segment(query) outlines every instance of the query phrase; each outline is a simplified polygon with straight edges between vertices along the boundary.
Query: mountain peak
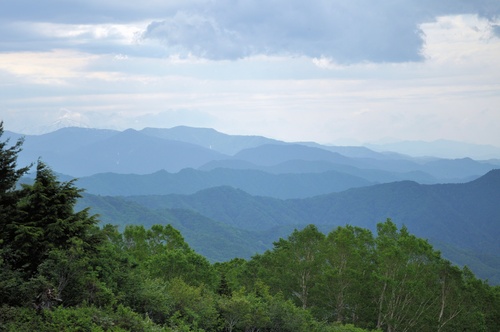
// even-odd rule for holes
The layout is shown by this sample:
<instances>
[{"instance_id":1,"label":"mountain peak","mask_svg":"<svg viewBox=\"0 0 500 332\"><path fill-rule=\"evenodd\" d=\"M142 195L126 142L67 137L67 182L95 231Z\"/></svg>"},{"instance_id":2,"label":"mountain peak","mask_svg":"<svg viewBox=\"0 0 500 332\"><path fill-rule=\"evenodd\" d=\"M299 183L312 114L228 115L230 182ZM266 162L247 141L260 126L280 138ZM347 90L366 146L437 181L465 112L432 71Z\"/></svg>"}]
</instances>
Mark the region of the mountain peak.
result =
<instances>
[{"instance_id":1,"label":"mountain peak","mask_svg":"<svg viewBox=\"0 0 500 332\"><path fill-rule=\"evenodd\" d=\"M500 186L500 169L494 169L489 171L485 174L477 179L471 182L472 183L481 184L496 185Z\"/></svg>"}]
</instances>

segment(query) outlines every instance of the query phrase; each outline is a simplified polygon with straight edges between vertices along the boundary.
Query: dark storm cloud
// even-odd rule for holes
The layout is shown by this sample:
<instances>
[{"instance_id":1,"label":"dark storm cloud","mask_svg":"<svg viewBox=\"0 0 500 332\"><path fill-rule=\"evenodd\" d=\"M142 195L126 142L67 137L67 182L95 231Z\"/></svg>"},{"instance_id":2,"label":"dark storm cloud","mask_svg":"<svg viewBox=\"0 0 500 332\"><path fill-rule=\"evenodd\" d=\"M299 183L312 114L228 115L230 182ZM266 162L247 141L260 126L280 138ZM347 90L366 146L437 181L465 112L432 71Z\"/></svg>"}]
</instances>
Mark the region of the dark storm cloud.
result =
<instances>
[{"instance_id":1,"label":"dark storm cloud","mask_svg":"<svg viewBox=\"0 0 500 332\"><path fill-rule=\"evenodd\" d=\"M439 15L468 13L481 15L492 18L500 12L500 1L441 1L435 5L435 1L376 1L365 0L343 1L269 1L265 2L253 1L229 1L218 1L203 11L188 11L174 17L152 23L144 34L143 38L160 40L166 47L174 52L189 54L214 59L236 59L258 54L273 55L291 55L315 57L330 57L341 63L350 63L363 61L380 62L400 62L420 60L424 37L419 28L420 23L432 21Z\"/></svg>"},{"instance_id":2,"label":"dark storm cloud","mask_svg":"<svg viewBox=\"0 0 500 332\"><path fill-rule=\"evenodd\" d=\"M167 48L213 59L237 59L252 55L291 55L316 57L325 56L332 57L341 62L354 62L366 60L378 62L387 61L414 61L420 58L419 51L423 41L415 17L409 20L404 14L409 10L402 5L383 8L374 8L374 4L366 2L306 2L274 1L262 6L254 2L238 2L237 7L225 2L218 2L216 7L200 16L197 12L187 12L166 20L152 23L144 34L143 38L161 40Z\"/></svg>"},{"instance_id":3,"label":"dark storm cloud","mask_svg":"<svg viewBox=\"0 0 500 332\"><path fill-rule=\"evenodd\" d=\"M146 0L139 2L132 2L112 0L75 0L71 1L53 0L40 1L22 0L7 0L0 12L0 28L10 22L45 22L70 24L125 23L150 20L150 24L142 34L143 52L135 45L129 47L132 54L145 55L151 51L151 42L162 45L164 53L155 49L151 56L164 55L191 55L216 60L226 59L233 60L255 55L327 57L342 63L353 63L362 61L379 62L400 62L420 60L424 37L419 28L421 23L433 21L437 16L453 14L476 14L489 19L497 18L500 13L500 0L408 0L404 1L382 0L321 0L309 1L287 0L261 1L255 0L173 1ZM113 47L121 47L120 52L127 53L126 47L113 41L86 39L83 35L78 36L81 40L72 43L69 38L42 36L33 31L20 29L7 31L0 39L0 45L4 50L18 47L19 50L29 47L40 49L70 47L95 53L113 52Z\"/></svg>"}]
</instances>

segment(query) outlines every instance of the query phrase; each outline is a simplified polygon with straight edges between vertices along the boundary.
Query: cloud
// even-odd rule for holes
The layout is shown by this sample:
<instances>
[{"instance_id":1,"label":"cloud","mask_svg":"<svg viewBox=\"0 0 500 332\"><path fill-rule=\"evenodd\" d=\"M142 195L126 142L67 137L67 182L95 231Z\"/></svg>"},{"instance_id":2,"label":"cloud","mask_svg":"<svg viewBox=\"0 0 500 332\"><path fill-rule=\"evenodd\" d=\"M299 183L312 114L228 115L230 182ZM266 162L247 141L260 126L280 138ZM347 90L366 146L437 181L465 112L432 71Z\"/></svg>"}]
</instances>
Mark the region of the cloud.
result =
<instances>
[{"instance_id":1,"label":"cloud","mask_svg":"<svg viewBox=\"0 0 500 332\"><path fill-rule=\"evenodd\" d=\"M472 4L468 1L442 1L435 5L433 1L411 1L397 2L386 0L374 2L366 0L352 1L315 1L309 2L280 0L267 3L242 1L238 2L226 1L218 1L204 9L182 12L164 20L151 23L143 36L145 40L156 40L162 42L169 53L188 54L218 60L223 59L234 60L261 54L275 56L305 56L313 58L330 58L340 63L373 62L396 62L419 61L423 59L421 52L425 40L420 25L425 22L431 22L440 15L463 13L473 13L487 16L491 18L500 13L500 7L490 0L476 1Z\"/></svg>"},{"instance_id":2,"label":"cloud","mask_svg":"<svg viewBox=\"0 0 500 332\"><path fill-rule=\"evenodd\" d=\"M495 35L499 38L500 38L500 24L495 24L493 25L492 26L492 30Z\"/></svg>"},{"instance_id":3,"label":"cloud","mask_svg":"<svg viewBox=\"0 0 500 332\"><path fill-rule=\"evenodd\" d=\"M78 76L86 65L94 58L94 56L66 50L57 50L50 52L32 52L10 53L0 53L0 72L5 72L11 75L10 80L16 83L19 83L18 79L25 78L32 83L61 85L66 83L68 79L73 78Z\"/></svg>"},{"instance_id":4,"label":"cloud","mask_svg":"<svg viewBox=\"0 0 500 332\"><path fill-rule=\"evenodd\" d=\"M143 35L143 39L155 39L164 43L171 53L181 55L186 58L193 54L198 57L211 59L240 58L250 55L249 54L238 32L221 27L215 19L197 14L192 14L180 12L171 18L166 20L152 22L147 28Z\"/></svg>"},{"instance_id":5,"label":"cloud","mask_svg":"<svg viewBox=\"0 0 500 332\"><path fill-rule=\"evenodd\" d=\"M36 51L67 47L94 53L114 52L139 56L164 57L175 56L204 58L214 60L235 60L258 55L277 56L303 56L313 58L326 58L342 64L362 62L396 62L419 61L423 59L421 52L425 38L420 28L421 23L431 22L440 16L463 14L475 14L493 21L500 13L500 2L496 0L408 0L404 1L382 0L378 1L366 0L347 1L339 0L315 0L306 2L298 0L252 1L221 0L217 1L201 0L170 1L146 0L139 2L111 0L77 0L71 1L51 0L34 2L29 0L9 1L2 5L0 16L0 27L4 33L0 38L0 49L5 50L27 50ZM142 35L142 43L129 42L137 35Z\"/></svg>"},{"instance_id":6,"label":"cloud","mask_svg":"<svg viewBox=\"0 0 500 332\"><path fill-rule=\"evenodd\" d=\"M420 59L419 50L423 42L422 36L415 24L414 20L408 20L405 15L406 10L403 6L374 10L372 3L365 3L366 7L340 2L303 2L275 1L262 6L258 4L252 5L246 2L232 4L222 1L210 10L202 12L181 12L170 18L150 23L142 38L161 41L170 53L190 54L216 60L225 59L234 60L257 55L284 56L332 57L342 62L372 61L376 62L391 61L415 61Z\"/></svg>"},{"instance_id":7,"label":"cloud","mask_svg":"<svg viewBox=\"0 0 500 332\"><path fill-rule=\"evenodd\" d=\"M319 140L326 143L342 137L366 141L386 135L409 139L462 139L490 144L500 140L498 132L500 97L499 93L500 51L499 26L500 0L442 0L368 1L314 0L307 2L295 0L252 1L206 0L145 0L140 2L111 0L50 0L39 2L28 0L6 0L0 13L0 116L13 129L49 125L65 114L60 110L72 110L70 121L79 115L86 115L78 121L97 127L123 129L127 127L187 125L213 127L224 132L258 134L289 140Z\"/></svg>"}]
</instances>

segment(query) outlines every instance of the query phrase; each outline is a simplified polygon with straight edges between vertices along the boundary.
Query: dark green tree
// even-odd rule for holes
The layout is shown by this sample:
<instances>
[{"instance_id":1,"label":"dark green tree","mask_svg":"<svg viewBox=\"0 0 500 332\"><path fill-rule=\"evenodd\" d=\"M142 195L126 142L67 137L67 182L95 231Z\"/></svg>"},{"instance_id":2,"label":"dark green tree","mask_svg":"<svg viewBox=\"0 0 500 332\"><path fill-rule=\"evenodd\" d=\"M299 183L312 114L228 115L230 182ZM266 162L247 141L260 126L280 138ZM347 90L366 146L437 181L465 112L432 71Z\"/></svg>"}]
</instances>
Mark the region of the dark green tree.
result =
<instances>
[{"instance_id":1,"label":"dark green tree","mask_svg":"<svg viewBox=\"0 0 500 332\"><path fill-rule=\"evenodd\" d=\"M8 229L11 224L21 221L20 214L17 209L17 203L20 198L20 192L16 189L16 185L21 177L26 174L32 165L17 169L17 159L22 147L23 139L19 139L15 144L11 145L8 140L0 141L0 303L9 303L17 301L19 297L20 281L20 272L12 269L11 265L16 254L16 248L11 245L11 239ZM0 122L0 138L4 135L3 122Z\"/></svg>"},{"instance_id":2,"label":"dark green tree","mask_svg":"<svg viewBox=\"0 0 500 332\"><path fill-rule=\"evenodd\" d=\"M22 147L23 139L19 139L14 145L9 145L9 140L0 141L0 263L4 266L7 262L3 259L5 255L9 253L11 249L8 243L9 241L7 229L9 224L15 221L19 221L19 216L16 205L19 198L19 191L15 189L16 185L21 177L27 173L31 165L17 169L17 159ZM4 135L3 122L0 122L0 138Z\"/></svg>"},{"instance_id":3,"label":"dark green tree","mask_svg":"<svg viewBox=\"0 0 500 332\"><path fill-rule=\"evenodd\" d=\"M13 145L9 145L9 140L4 141L0 141L0 198L2 198L5 194L14 189L20 178L28 172L31 165L17 169L17 162L18 154L21 152L24 139L20 139ZM4 133L3 124L3 120L0 124L0 139Z\"/></svg>"},{"instance_id":4,"label":"dark green tree","mask_svg":"<svg viewBox=\"0 0 500 332\"><path fill-rule=\"evenodd\" d=\"M76 188L73 181L65 182L59 182L53 172L43 162L38 161L36 176L33 184L22 185L22 189L16 190L15 201L9 214L5 215L2 224L3 229L2 236L2 270L16 276L17 287L10 287L8 292L12 295L10 304L20 304L31 301L36 301L32 298L43 296L45 292L50 293L52 298L60 300L64 290L67 294L66 298L75 299L76 285L83 289L87 283L81 278L87 278L89 274L81 272L90 270L83 262L97 253L99 245L103 242L102 234L97 226L97 219L93 216L89 216L88 209L77 212L74 211L74 206L80 195L81 190ZM73 289L65 287L72 284Z\"/></svg>"},{"instance_id":5,"label":"dark green tree","mask_svg":"<svg viewBox=\"0 0 500 332\"><path fill-rule=\"evenodd\" d=\"M81 190L75 187L74 181L64 182L59 182L51 169L46 166L43 162L39 161L37 165L36 179L32 185L23 185L22 194L16 206L21 215L21 220L9 223L6 230L10 245L17 250L16 259L13 263L13 268L25 271L27 277L33 276L37 271L38 266L47 258L50 251L54 249L68 250L76 245L80 246L84 252L94 251L102 239L96 228L98 221L94 216L89 216L88 208L78 212L74 212L74 206L80 196Z\"/></svg>"}]
</instances>

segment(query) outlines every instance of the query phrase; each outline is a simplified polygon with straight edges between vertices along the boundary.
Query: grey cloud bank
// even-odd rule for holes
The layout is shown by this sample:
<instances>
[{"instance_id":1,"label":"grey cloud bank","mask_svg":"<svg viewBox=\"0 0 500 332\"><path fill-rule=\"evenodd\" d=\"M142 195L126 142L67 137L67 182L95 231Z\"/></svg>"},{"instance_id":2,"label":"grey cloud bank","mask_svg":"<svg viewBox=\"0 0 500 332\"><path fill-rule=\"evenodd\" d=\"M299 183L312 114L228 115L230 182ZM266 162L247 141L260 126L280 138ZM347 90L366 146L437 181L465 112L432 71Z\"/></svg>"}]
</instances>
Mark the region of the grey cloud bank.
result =
<instances>
[{"instance_id":1,"label":"grey cloud bank","mask_svg":"<svg viewBox=\"0 0 500 332\"><path fill-rule=\"evenodd\" d=\"M66 123L116 129L186 125L211 127L224 132L238 134L256 134L286 140L316 140L326 144L341 140L355 142L375 141L385 137L412 140L448 139L499 145L500 101L500 18L500 1L485 0L329 1L165 1L147 0L139 2L107 0L42 1L8 0L2 3L0 13L0 116L10 130L32 133Z\"/></svg>"},{"instance_id":2,"label":"grey cloud bank","mask_svg":"<svg viewBox=\"0 0 500 332\"><path fill-rule=\"evenodd\" d=\"M101 26L101 36L92 35L92 31L83 32L83 24L124 24L134 22L151 22L141 34L140 39L158 41L163 47L163 52L156 55L178 54L185 57L189 55L216 60L232 60L258 55L329 57L340 63L354 63L362 61L389 62L420 61L424 38L419 24L435 20L437 16L455 14L475 14L491 19L498 17L500 10L499 2L491 0L468 1L464 0L430 1L371 1L367 0L351 1L194 1L151 1L133 2L99 1L36 1L7 1L0 15L6 35L0 42L4 51L15 48L44 50L69 46L85 51L102 53L120 45L120 32ZM29 28L29 22L80 25L80 31L60 35ZM129 45L130 52L136 53L135 45ZM127 53L127 46L122 51Z\"/></svg>"}]
</instances>

